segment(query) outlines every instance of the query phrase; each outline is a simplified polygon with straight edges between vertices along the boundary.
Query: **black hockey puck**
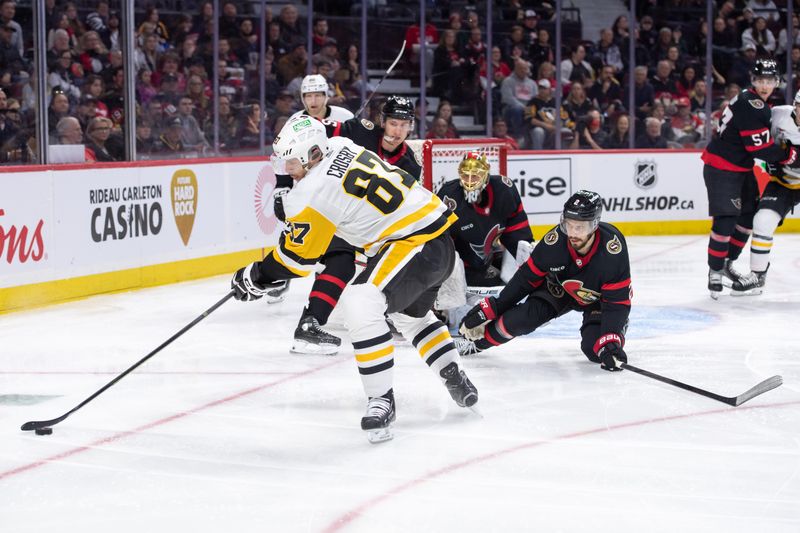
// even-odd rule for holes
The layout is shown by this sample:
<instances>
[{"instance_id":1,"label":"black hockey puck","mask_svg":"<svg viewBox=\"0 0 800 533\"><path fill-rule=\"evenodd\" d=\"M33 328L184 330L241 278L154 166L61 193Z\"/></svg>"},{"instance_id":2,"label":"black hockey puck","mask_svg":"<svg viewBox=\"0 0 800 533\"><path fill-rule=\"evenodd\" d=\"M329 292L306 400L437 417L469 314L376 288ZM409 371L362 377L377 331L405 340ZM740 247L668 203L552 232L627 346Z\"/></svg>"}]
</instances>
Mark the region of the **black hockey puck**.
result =
<instances>
[{"instance_id":1,"label":"black hockey puck","mask_svg":"<svg viewBox=\"0 0 800 533\"><path fill-rule=\"evenodd\" d=\"M35 429L35 433L38 435L49 435L53 433L53 431L51 427L41 427L43 428L39 428Z\"/></svg>"}]
</instances>

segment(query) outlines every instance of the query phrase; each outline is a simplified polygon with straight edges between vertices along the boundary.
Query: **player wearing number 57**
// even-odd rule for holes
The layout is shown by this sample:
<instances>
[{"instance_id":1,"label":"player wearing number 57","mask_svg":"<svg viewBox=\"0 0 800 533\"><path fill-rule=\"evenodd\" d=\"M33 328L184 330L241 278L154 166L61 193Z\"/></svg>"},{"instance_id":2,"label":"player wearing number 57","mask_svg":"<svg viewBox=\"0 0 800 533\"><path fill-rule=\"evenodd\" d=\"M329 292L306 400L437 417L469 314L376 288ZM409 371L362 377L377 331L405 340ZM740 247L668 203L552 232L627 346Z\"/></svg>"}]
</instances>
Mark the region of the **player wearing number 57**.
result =
<instances>
[{"instance_id":1,"label":"player wearing number 57","mask_svg":"<svg viewBox=\"0 0 800 533\"><path fill-rule=\"evenodd\" d=\"M454 246L446 230L458 219L434 194L417 183L413 176L383 161L374 153L343 137L327 138L324 124L305 115L288 120L274 143L274 156L281 160L295 185L283 200L287 226L276 247L266 258L236 272L231 283L237 300L259 299L273 282L308 275L335 236L364 251L368 259L366 268L345 291L342 302L359 372L368 400L367 411L361 422L371 442L390 439L389 426L395 418L395 405L392 387L394 358L393 338L385 318L387 314L404 337L411 340L424 361L444 384L458 405L471 408L478 400L477 391L460 367L459 356L447 329L431 311L438 290L453 268Z\"/></svg>"}]
</instances>

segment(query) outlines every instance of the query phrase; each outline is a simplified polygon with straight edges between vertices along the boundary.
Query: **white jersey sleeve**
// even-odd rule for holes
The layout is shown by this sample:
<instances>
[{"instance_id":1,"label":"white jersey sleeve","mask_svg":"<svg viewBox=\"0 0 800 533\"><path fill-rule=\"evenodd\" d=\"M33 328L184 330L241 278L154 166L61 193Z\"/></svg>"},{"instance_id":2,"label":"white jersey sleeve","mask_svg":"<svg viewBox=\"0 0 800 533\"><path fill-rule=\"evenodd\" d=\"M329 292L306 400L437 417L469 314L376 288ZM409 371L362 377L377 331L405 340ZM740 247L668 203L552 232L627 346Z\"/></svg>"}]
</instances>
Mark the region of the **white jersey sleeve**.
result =
<instances>
[{"instance_id":1,"label":"white jersey sleeve","mask_svg":"<svg viewBox=\"0 0 800 533\"><path fill-rule=\"evenodd\" d=\"M778 142L787 142L796 147L800 147L800 127L797 123L795 117L795 110L793 105L774 106L772 110L771 132L774 139ZM780 176L771 177L773 180L789 188L794 189L800 188L800 172L796 169L789 167L783 167L783 171Z\"/></svg>"},{"instance_id":2,"label":"white jersey sleeve","mask_svg":"<svg viewBox=\"0 0 800 533\"><path fill-rule=\"evenodd\" d=\"M336 137L329 140L330 151L322 161L308 172L283 199L287 228L285 235L276 251L278 261L288 269L300 275L310 272L313 266L325 252L334 235L363 250L367 256L375 256L385 243L402 241L414 246L424 243L440 235L458 218L447 209L438 197L420 185L408 173L401 173L374 154L344 137Z\"/></svg>"},{"instance_id":3,"label":"white jersey sleeve","mask_svg":"<svg viewBox=\"0 0 800 533\"><path fill-rule=\"evenodd\" d=\"M329 106L330 112L328 118L329 118L338 122L343 122L352 118L354 118L354 114L349 110L345 108L337 106Z\"/></svg>"}]
</instances>

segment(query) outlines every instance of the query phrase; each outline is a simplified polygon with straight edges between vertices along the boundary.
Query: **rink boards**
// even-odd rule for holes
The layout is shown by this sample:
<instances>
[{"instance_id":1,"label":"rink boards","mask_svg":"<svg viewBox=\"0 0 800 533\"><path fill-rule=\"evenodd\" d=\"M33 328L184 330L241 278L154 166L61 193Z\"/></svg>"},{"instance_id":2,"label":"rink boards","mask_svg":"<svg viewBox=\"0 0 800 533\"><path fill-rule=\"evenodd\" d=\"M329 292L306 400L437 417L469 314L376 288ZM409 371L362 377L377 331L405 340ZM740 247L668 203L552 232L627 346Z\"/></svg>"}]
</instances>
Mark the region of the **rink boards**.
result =
<instances>
[{"instance_id":1,"label":"rink boards","mask_svg":"<svg viewBox=\"0 0 800 533\"><path fill-rule=\"evenodd\" d=\"M259 158L200 160L17 168L0 174L0 312L97 294L187 280L231 271L263 256L265 249L276 244L282 226L273 214L271 196L276 178L268 160ZM586 188L599 192L604 199L604 219L616 224L628 234L703 233L710 228L700 154L696 151L640 152L617 151L611 152L520 152L509 154L508 175L518 188L537 238L557 221L564 202L573 191ZM797 230L797 219L787 221L784 229Z\"/></svg>"}]
</instances>

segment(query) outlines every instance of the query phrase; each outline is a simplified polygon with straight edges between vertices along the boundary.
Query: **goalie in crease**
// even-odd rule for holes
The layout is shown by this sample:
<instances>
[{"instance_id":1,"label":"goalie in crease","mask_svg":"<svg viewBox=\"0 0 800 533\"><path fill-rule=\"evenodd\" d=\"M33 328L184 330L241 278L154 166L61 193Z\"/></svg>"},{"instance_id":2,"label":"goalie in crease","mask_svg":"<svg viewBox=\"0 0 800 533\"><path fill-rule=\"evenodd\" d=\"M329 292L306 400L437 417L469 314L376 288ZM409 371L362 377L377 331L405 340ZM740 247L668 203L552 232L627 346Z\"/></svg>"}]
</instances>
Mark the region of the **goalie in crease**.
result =
<instances>
[{"instance_id":1,"label":"goalie in crease","mask_svg":"<svg viewBox=\"0 0 800 533\"><path fill-rule=\"evenodd\" d=\"M463 156L458 168L458 180L447 181L437 193L447 207L460 218L449 230L458 255L452 275L443 285L434 308L445 315L449 327L454 330L465 313L484 296L498 293L520 265L524 264L533 248L533 235L519 194L513 182L505 176L490 174L490 166L486 156L478 152L470 151Z\"/></svg>"}]
</instances>

